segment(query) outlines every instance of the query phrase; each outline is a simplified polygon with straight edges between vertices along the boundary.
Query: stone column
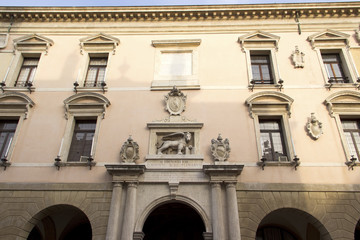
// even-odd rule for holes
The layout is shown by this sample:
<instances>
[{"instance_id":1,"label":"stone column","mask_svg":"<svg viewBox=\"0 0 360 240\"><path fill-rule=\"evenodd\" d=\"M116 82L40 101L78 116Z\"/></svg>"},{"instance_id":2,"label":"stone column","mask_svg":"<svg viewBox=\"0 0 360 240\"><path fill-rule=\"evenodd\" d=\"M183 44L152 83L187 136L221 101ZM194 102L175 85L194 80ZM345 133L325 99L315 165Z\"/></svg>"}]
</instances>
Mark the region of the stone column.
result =
<instances>
[{"instance_id":1,"label":"stone column","mask_svg":"<svg viewBox=\"0 0 360 240\"><path fill-rule=\"evenodd\" d=\"M231 182L227 182L226 184L226 188L227 208L228 221L229 227L228 226L229 232L229 240L241 240L238 212L237 198L236 193L236 183Z\"/></svg>"},{"instance_id":2,"label":"stone column","mask_svg":"<svg viewBox=\"0 0 360 240\"><path fill-rule=\"evenodd\" d=\"M213 236L213 240L223 240L225 239L224 234L223 227L224 229L223 220L222 206L221 197L221 186L220 182L211 182L211 192L212 202L211 200L212 208L212 218Z\"/></svg>"},{"instance_id":3,"label":"stone column","mask_svg":"<svg viewBox=\"0 0 360 240\"><path fill-rule=\"evenodd\" d=\"M133 240L133 236L135 220L136 200L137 189L138 183L136 182L129 182L127 188L127 193L125 209L123 223L123 227L121 237L122 235L121 240Z\"/></svg>"},{"instance_id":4,"label":"stone column","mask_svg":"<svg viewBox=\"0 0 360 240\"><path fill-rule=\"evenodd\" d=\"M106 239L109 240L115 240L120 239L121 219L121 205L122 187L123 187L121 182L115 182L113 185L112 198L111 202L110 211L107 229L107 234Z\"/></svg>"}]
</instances>

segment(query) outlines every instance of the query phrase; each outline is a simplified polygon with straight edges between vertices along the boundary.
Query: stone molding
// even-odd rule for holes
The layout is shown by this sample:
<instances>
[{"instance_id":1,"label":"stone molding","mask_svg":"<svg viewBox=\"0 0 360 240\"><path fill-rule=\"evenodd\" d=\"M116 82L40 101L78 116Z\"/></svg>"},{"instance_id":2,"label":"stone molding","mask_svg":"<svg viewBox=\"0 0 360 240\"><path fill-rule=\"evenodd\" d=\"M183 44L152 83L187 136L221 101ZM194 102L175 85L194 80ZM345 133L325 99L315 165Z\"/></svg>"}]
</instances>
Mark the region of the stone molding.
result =
<instances>
[{"instance_id":1,"label":"stone molding","mask_svg":"<svg viewBox=\"0 0 360 240\"><path fill-rule=\"evenodd\" d=\"M11 115L16 114L16 115L20 114L24 114L24 119L26 119L28 114L29 108L32 108L35 104L28 96L22 93L14 92L7 92L0 95L0 114L9 114Z\"/></svg>"},{"instance_id":2,"label":"stone molding","mask_svg":"<svg viewBox=\"0 0 360 240\"><path fill-rule=\"evenodd\" d=\"M356 91L346 90L344 91L340 91L330 95L330 96L325 99L324 104L326 105L331 116L334 117L334 113L341 114L347 113L350 114L359 114L360 112L360 93Z\"/></svg>"},{"instance_id":3,"label":"stone molding","mask_svg":"<svg viewBox=\"0 0 360 240\"><path fill-rule=\"evenodd\" d=\"M337 31L329 29L326 30L309 36L307 40L310 41L311 44L314 49L317 47L324 47L329 46L334 47L334 45L339 46L345 46L349 49L349 39L350 35Z\"/></svg>"},{"instance_id":4,"label":"stone molding","mask_svg":"<svg viewBox=\"0 0 360 240\"><path fill-rule=\"evenodd\" d=\"M94 35L83 38L80 39L80 53L83 54L84 50L87 51L94 51L107 52L112 51L113 55L115 54L116 48L120 43L119 39L109 35L107 35L103 33L99 33L99 34Z\"/></svg>"},{"instance_id":5,"label":"stone molding","mask_svg":"<svg viewBox=\"0 0 360 240\"><path fill-rule=\"evenodd\" d=\"M272 47L276 49L277 51L278 47L278 43L280 39L280 37L273 34L272 34L262 31L259 30L239 37L238 41L241 45L243 52L245 48L254 47L262 47L268 45L270 45L267 47Z\"/></svg>"},{"instance_id":6,"label":"stone molding","mask_svg":"<svg viewBox=\"0 0 360 240\"><path fill-rule=\"evenodd\" d=\"M22 52L27 51L45 51L45 56L48 52L49 47L54 44L53 40L37 34L31 34L16 39L12 42L14 42L14 49Z\"/></svg>"},{"instance_id":7,"label":"stone molding","mask_svg":"<svg viewBox=\"0 0 360 240\"><path fill-rule=\"evenodd\" d=\"M249 19L261 19L284 18L289 19L298 16L298 18L312 18L316 17L323 18L354 17L359 16L360 12L360 3L352 2L354 3L332 3L331 5L324 3L279 4L239 5L196 6L184 6L134 7L37 7L0 7L0 21L9 21L13 18L15 22L23 22L27 21L38 22L65 22L69 21L82 22L109 21L107 22L120 21L169 21L224 20Z\"/></svg>"}]
</instances>

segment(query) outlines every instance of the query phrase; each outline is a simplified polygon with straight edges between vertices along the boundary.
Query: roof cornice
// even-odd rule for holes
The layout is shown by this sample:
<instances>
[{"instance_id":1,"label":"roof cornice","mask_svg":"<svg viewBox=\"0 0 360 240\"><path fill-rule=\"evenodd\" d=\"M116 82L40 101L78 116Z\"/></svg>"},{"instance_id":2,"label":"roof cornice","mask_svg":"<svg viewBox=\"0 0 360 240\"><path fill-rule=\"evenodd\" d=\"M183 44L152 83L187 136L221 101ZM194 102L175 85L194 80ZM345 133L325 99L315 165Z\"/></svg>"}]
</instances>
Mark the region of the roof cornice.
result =
<instances>
[{"instance_id":1,"label":"roof cornice","mask_svg":"<svg viewBox=\"0 0 360 240\"><path fill-rule=\"evenodd\" d=\"M187 21L196 20L225 20L248 19L288 18L298 17L301 18L311 18L318 17L322 18L355 17L360 15L360 2L347 2L345 3L321 3L283 4L267 4L245 5L222 5L200 6L172 6L150 7L0 7L0 21L10 21L12 20L20 22L32 21L80 21L78 22L87 21L179 21L183 20Z\"/></svg>"}]
</instances>

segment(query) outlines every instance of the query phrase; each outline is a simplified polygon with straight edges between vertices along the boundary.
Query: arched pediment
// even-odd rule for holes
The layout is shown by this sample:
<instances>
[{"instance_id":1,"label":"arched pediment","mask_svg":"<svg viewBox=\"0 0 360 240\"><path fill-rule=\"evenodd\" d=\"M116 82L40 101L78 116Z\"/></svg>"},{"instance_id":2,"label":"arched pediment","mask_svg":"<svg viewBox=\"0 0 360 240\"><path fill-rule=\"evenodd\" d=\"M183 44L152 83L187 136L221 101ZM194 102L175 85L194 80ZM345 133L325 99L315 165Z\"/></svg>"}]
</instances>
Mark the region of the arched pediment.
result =
<instances>
[{"instance_id":1,"label":"arched pediment","mask_svg":"<svg viewBox=\"0 0 360 240\"><path fill-rule=\"evenodd\" d=\"M272 47L277 49L278 47L278 43L280 39L280 37L266 32L261 31L257 31L251 33L240 36L238 40L241 45L243 49L247 47L265 47Z\"/></svg>"},{"instance_id":2,"label":"arched pediment","mask_svg":"<svg viewBox=\"0 0 360 240\"><path fill-rule=\"evenodd\" d=\"M250 96L245 102L249 107L250 114L253 118L253 113L255 112L258 114L267 113L271 113L278 114L287 113L290 117L291 111L290 113L291 106L294 100L290 97L282 93L277 92L273 91L264 91L266 92L262 92L256 93Z\"/></svg>"},{"instance_id":3,"label":"arched pediment","mask_svg":"<svg viewBox=\"0 0 360 240\"><path fill-rule=\"evenodd\" d=\"M330 44L331 44L333 47L335 43L337 46L341 45L349 47L349 40L350 35L341 32L328 29L327 30L320 32L314 34L308 37L308 41L310 41L313 48L318 47L324 47Z\"/></svg>"},{"instance_id":4,"label":"arched pediment","mask_svg":"<svg viewBox=\"0 0 360 240\"><path fill-rule=\"evenodd\" d=\"M31 34L15 39L14 42L14 47L16 50L23 51L43 51L48 52L48 48L54 44L53 40L49 39L49 38L36 34Z\"/></svg>"},{"instance_id":5,"label":"arched pediment","mask_svg":"<svg viewBox=\"0 0 360 240\"><path fill-rule=\"evenodd\" d=\"M100 94L94 93L80 93L71 96L64 100L65 107L66 111L65 115L67 119L68 113L73 113L96 114L100 113L104 115L105 113L105 109L110 105L110 101L104 96Z\"/></svg>"},{"instance_id":6,"label":"arched pediment","mask_svg":"<svg viewBox=\"0 0 360 240\"><path fill-rule=\"evenodd\" d=\"M88 51L105 51L110 52L108 51L113 51L113 54L115 54L115 50L118 45L119 45L120 41L118 38L108 35L101 33L98 34L90 36L80 39L80 49L83 54L83 50Z\"/></svg>"},{"instance_id":7,"label":"arched pediment","mask_svg":"<svg viewBox=\"0 0 360 240\"><path fill-rule=\"evenodd\" d=\"M35 104L28 96L22 93L14 92L7 92L5 93L0 95L0 113L5 114L16 114L14 115L24 114L24 117L26 120L28 112L29 108L33 107Z\"/></svg>"},{"instance_id":8,"label":"arched pediment","mask_svg":"<svg viewBox=\"0 0 360 240\"><path fill-rule=\"evenodd\" d=\"M360 114L360 94L359 92L347 90L348 91L340 91L330 95L330 96L326 98L325 102L324 102L327 106L331 116L335 113L340 114Z\"/></svg>"}]
</instances>

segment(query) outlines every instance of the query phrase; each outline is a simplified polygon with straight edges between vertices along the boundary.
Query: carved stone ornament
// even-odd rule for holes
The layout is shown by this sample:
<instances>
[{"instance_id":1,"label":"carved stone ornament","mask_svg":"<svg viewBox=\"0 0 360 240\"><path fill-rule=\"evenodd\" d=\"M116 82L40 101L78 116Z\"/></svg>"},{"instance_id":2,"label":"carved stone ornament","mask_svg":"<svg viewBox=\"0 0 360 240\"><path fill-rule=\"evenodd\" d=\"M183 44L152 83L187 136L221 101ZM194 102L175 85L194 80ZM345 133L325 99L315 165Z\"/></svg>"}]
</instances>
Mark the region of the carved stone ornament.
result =
<instances>
[{"instance_id":1,"label":"carved stone ornament","mask_svg":"<svg viewBox=\"0 0 360 240\"><path fill-rule=\"evenodd\" d=\"M158 155L167 154L171 154L172 150L176 151L178 155L185 154L185 155L193 153L192 152L193 148L189 143L191 139L191 133L189 132L177 132L162 136L161 141L157 143L157 153Z\"/></svg>"},{"instance_id":2,"label":"carved stone ornament","mask_svg":"<svg viewBox=\"0 0 360 240\"><path fill-rule=\"evenodd\" d=\"M221 134L219 134L217 139L216 140L214 139L211 140L211 151L215 161L219 161L221 162L226 161L229 157L230 151L229 140L226 138L223 142L223 137L222 139Z\"/></svg>"},{"instance_id":3,"label":"carved stone ornament","mask_svg":"<svg viewBox=\"0 0 360 240\"><path fill-rule=\"evenodd\" d=\"M295 46L295 51L293 51L292 56L292 58L295 68L304 68L304 58L305 54L298 49L298 46Z\"/></svg>"},{"instance_id":4,"label":"carved stone ornament","mask_svg":"<svg viewBox=\"0 0 360 240\"><path fill-rule=\"evenodd\" d=\"M310 117L306 126L308 133L313 139L317 140L323 133L322 127L322 123L316 119L315 114L316 113L311 113L311 117Z\"/></svg>"},{"instance_id":5,"label":"carved stone ornament","mask_svg":"<svg viewBox=\"0 0 360 240\"><path fill-rule=\"evenodd\" d=\"M179 90L178 90L175 85L172 90L165 96L166 108L165 108L170 114L171 115L179 115L185 110L186 104L186 96Z\"/></svg>"},{"instance_id":6,"label":"carved stone ornament","mask_svg":"<svg viewBox=\"0 0 360 240\"><path fill-rule=\"evenodd\" d=\"M125 163L132 163L136 160L139 159L139 147L137 143L133 141L133 140L130 135L129 138L127 140L123 145L120 152L121 157L121 161Z\"/></svg>"}]
</instances>

